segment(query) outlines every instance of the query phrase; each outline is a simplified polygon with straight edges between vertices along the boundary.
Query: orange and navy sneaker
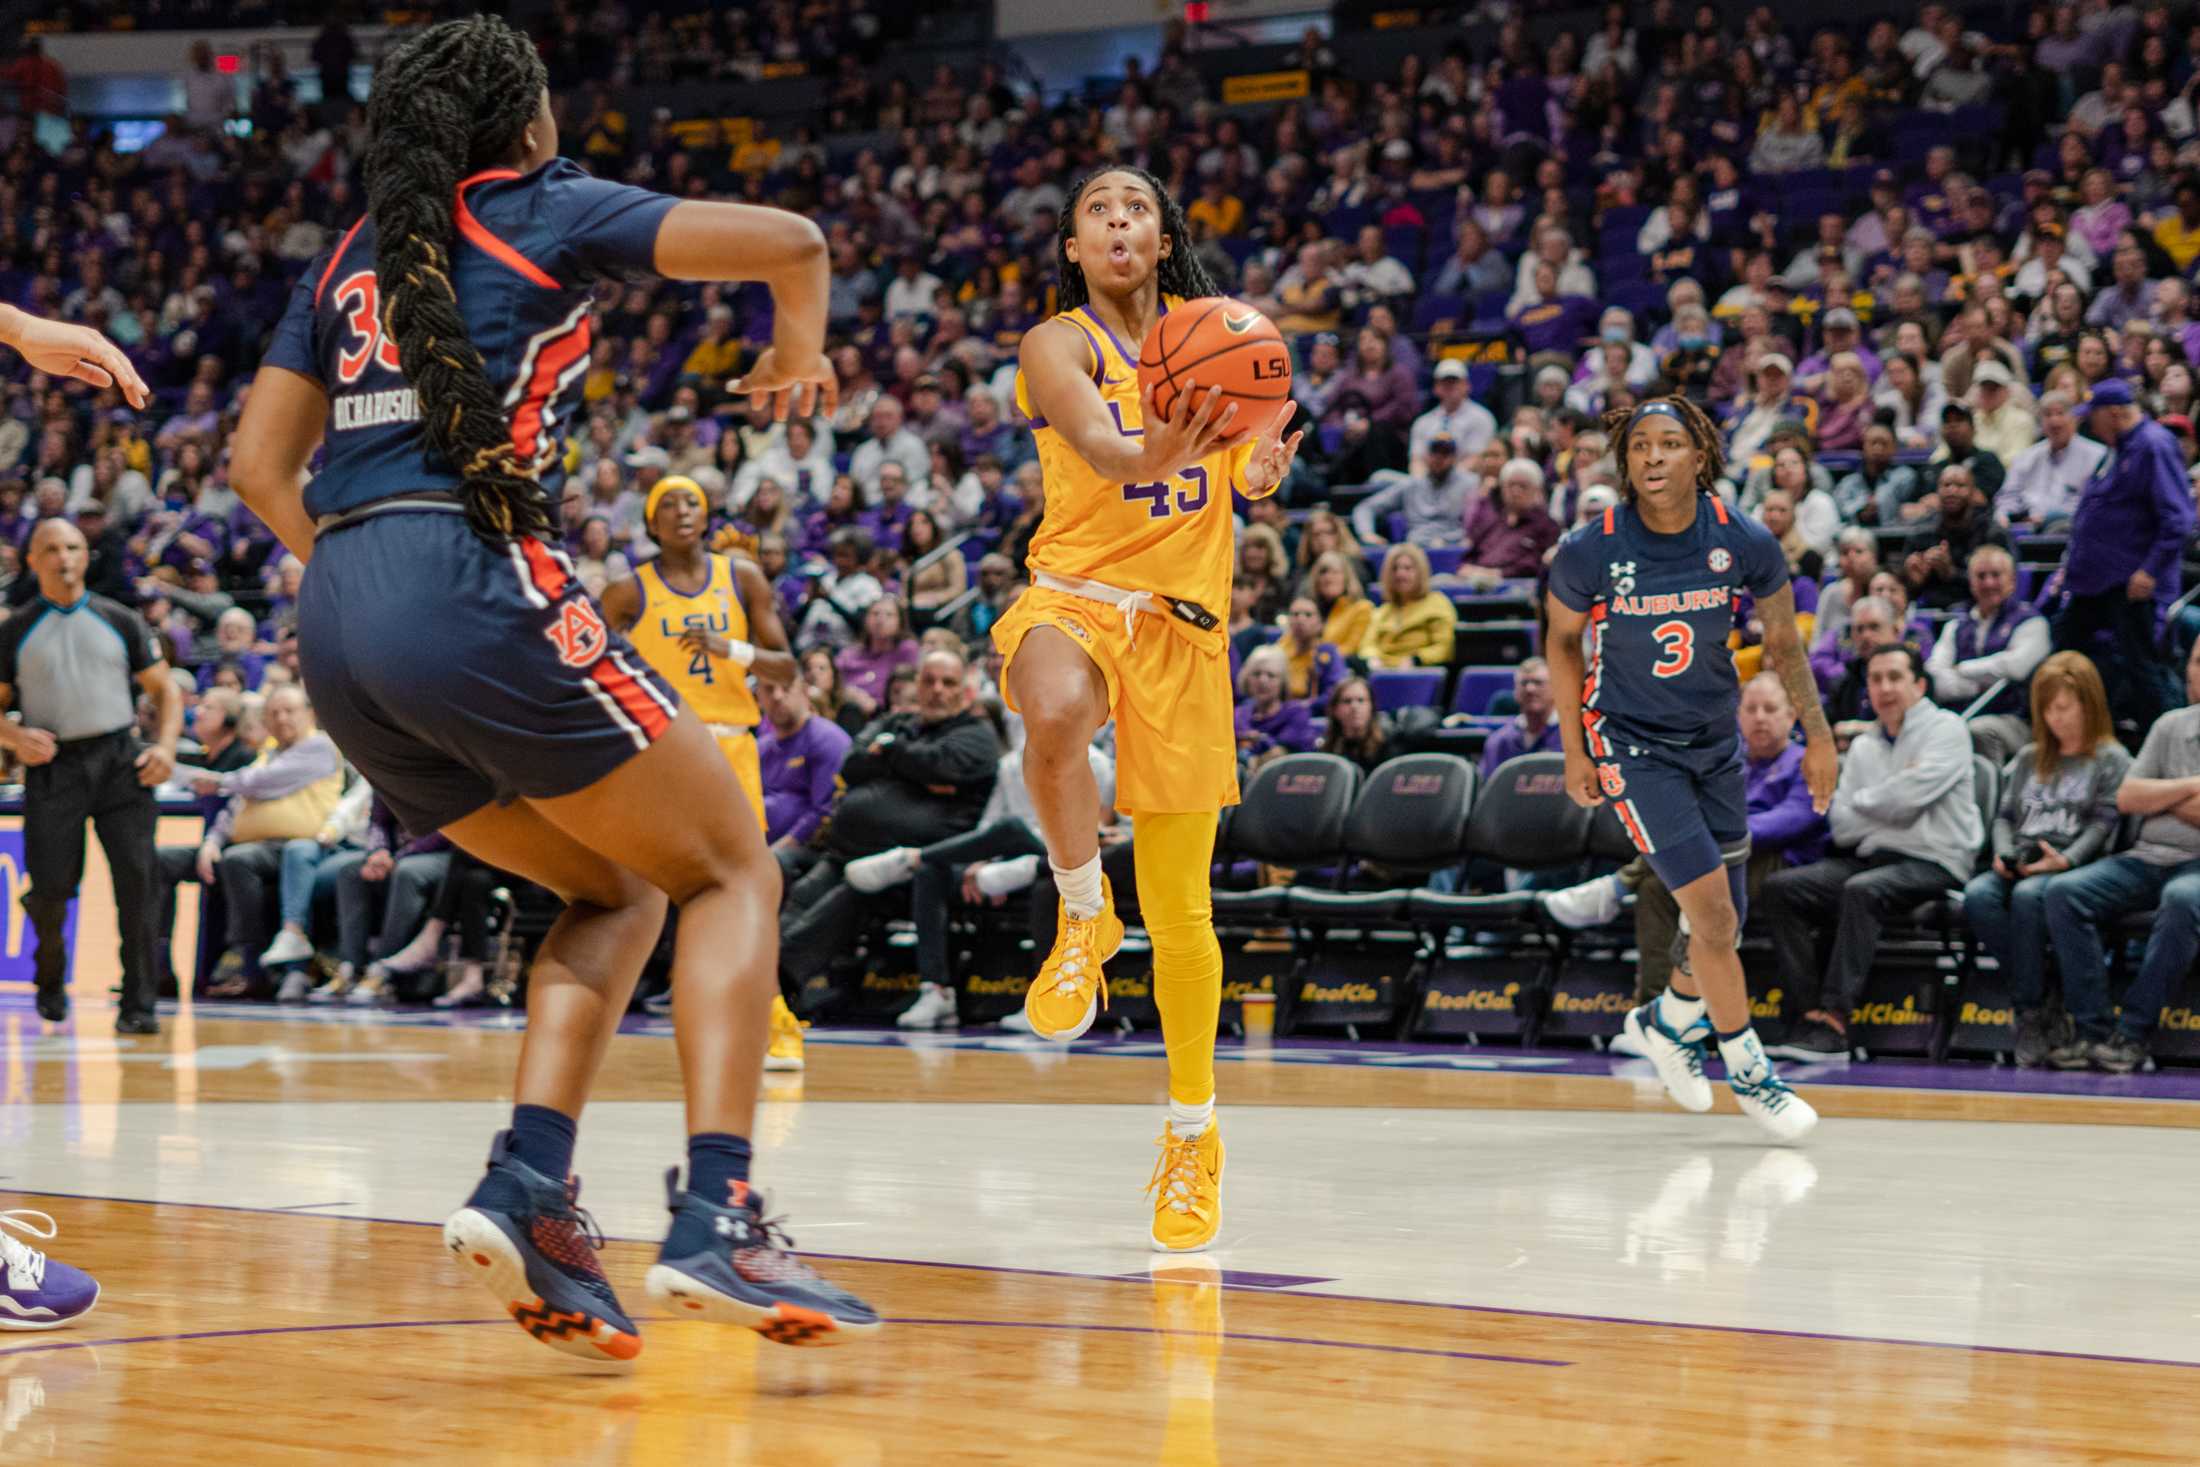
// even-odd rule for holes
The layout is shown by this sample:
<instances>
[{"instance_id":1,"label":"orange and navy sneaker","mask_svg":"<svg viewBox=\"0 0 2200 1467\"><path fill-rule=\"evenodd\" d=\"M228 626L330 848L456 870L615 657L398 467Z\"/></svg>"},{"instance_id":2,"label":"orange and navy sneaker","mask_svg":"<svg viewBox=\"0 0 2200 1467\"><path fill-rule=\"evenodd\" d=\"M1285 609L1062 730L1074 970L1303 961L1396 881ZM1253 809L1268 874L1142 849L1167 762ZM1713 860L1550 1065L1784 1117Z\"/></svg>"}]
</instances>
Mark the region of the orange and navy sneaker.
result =
<instances>
[{"instance_id":1,"label":"orange and navy sneaker","mask_svg":"<svg viewBox=\"0 0 2200 1467\"><path fill-rule=\"evenodd\" d=\"M731 1182L730 1205L722 1206L681 1187L677 1167L667 1171L668 1205L675 1219L657 1261L645 1282L651 1300L672 1315L740 1325L780 1344L830 1347L879 1330L878 1314L862 1300L824 1279L792 1252L792 1242L777 1219L764 1217L764 1198L744 1182Z\"/></svg>"},{"instance_id":2,"label":"orange and navy sneaker","mask_svg":"<svg viewBox=\"0 0 2200 1467\"><path fill-rule=\"evenodd\" d=\"M1024 1012L1033 1032L1041 1038L1064 1041L1076 1039L1088 1030L1107 1001L1103 963L1114 957L1124 941L1124 925L1116 913L1111 884L1103 877L1101 909L1089 919L1071 919L1065 905L1060 908L1058 933L1052 950L1028 989Z\"/></svg>"},{"instance_id":3,"label":"orange and navy sneaker","mask_svg":"<svg viewBox=\"0 0 2200 1467\"><path fill-rule=\"evenodd\" d=\"M596 1257L604 1239L590 1216L577 1205L579 1180L559 1181L534 1170L510 1153L510 1131L495 1138L487 1173L469 1201L444 1224L444 1244L461 1264L475 1271L519 1326L540 1342L567 1353L598 1360L632 1361L642 1349L638 1329L619 1303Z\"/></svg>"}]
</instances>

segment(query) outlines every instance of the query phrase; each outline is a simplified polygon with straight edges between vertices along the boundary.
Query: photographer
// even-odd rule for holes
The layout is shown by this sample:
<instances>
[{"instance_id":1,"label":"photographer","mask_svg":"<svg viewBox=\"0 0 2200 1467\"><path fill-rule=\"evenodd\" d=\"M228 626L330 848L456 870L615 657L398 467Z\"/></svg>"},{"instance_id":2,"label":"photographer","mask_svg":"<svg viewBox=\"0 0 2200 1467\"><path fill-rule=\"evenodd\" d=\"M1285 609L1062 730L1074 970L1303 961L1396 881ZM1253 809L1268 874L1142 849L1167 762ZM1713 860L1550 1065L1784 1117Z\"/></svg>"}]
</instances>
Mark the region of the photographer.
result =
<instances>
[{"instance_id":1,"label":"photographer","mask_svg":"<svg viewBox=\"0 0 2200 1467\"><path fill-rule=\"evenodd\" d=\"M2052 879L2105 853L2114 837L2118 817L2116 793L2133 761L2115 738L2102 680L2092 663L2080 653L2064 652L2052 655L2037 669L2030 688L2032 742L2019 757L1994 823L1992 868L1969 881L1963 899L1970 926L2003 971L2017 1016L2016 1063L2034 1068L2073 1038L2068 1015L2058 1012L2050 1018L2044 1009L2047 889Z\"/></svg>"}]
</instances>

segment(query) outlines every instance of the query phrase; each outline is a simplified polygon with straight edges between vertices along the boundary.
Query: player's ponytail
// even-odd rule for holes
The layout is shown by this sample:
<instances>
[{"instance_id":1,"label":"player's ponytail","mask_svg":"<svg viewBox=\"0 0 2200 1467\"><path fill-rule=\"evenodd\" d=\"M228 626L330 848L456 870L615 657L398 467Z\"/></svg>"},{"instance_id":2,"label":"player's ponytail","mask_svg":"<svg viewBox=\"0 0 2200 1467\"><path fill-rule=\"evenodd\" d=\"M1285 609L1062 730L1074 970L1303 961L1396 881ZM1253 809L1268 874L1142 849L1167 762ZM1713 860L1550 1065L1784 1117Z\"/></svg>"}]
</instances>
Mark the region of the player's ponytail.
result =
<instances>
[{"instance_id":1,"label":"player's ponytail","mask_svg":"<svg viewBox=\"0 0 2200 1467\"><path fill-rule=\"evenodd\" d=\"M365 164L367 200L376 233L376 271L383 333L396 346L403 373L417 394L426 444L464 477L462 496L471 529L493 543L551 531L540 484L511 441L508 415L460 313L450 274L458 185L469 173L509 161L538 112L546 70L531 41L497 17L477 16L438 24L405 41L385 56L374 79L368 110L370 138Z\"/></svg>"},{"instance_id":2,"label":"player's ponytail","mask_svg":"<svg viewBox=\"0 0 2200 1467\"><path fill-rule=\"evenodd\" d=\"M1059 286L1056 310L1063 313L1085 305L1091 296L1081 268L1070 259L1067 246L1074 234L1083 193L1100 177L1113 173L1129 174L1143 182L1153 193L1159 208L1161 233L1172 242L1169 253L1158 262L1157 280L1161 294L1188 300L1219 295L1221 291L1195 253L1183 210L1158 177L1143 169L1124 165L1104 165L1081 177L1070 190L1059 218L1057 244Z\"/></svg>"},{"instance_id":3,"label":"player's ponytail","mask_svg":"<svg viewBox=\"0 0 2200 1467\"><path fill-rule=\"evenodd\" d=\"M1628 439L1633 429L1644 419L1646 409L1661 404L1658 416L1676 416L1699 457L1697 484L1700 491L1717 493L1716 486L1726 467L1721 433L1705 411L1691 399L1677 394L1647 399L1634 407L1610 409L1603 415L1602 426L1613 449L1622 482L1621 495L1631 503L1636 492L1628 473Z\"/></svg>"}]
</instances>

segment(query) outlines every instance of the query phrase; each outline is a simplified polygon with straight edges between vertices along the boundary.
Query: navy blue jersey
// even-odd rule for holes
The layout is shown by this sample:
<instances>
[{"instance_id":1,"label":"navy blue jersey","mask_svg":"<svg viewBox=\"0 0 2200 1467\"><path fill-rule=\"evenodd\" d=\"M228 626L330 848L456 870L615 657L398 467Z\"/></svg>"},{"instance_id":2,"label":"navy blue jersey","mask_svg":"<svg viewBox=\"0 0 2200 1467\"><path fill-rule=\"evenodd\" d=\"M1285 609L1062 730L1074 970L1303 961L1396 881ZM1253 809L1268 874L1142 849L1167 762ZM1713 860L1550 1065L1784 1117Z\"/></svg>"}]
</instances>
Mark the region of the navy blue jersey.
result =
<instances>
[{"instance_id":1,"label":"navy blue jersey","mask_svg":"<svg viewBox=\"0 0 2200 1467\"><path fill-rule=\"evenodd\" d=\"M598 280L631 278L652 271L658 226L677 201L669 196L596 179L561 158L525 176L504 169L478 173L460 183L455 208L459 238L450 269L459 306L490 380L503 388L513 442L522 460L534 466L553 505L562 482L564 439L578 405L591 351L590 289ZM324 465L306 489L305 508L315 516L335 513L401 492L458 489L461 477L423 442L417 399L401 371L395 345L381 333L373 222L363 218L301 277L263 362L318 380L330 397Z\"/></svg>"},{"instance_id":2,"label":"navy blue jersey","mask_svg":"<svg viewBox=\"0 0 2200 1467\"><path fill-rule=\"evenodd\" d=\"M1584 719L1592 729L1607 720L1643 737L1673 744L1696 745L1734 739L1740 692L1728 644L1738 596L1745 591L1761 601L1789 584L1789 572L1779 543L1762 526L1729 510L1716 496L1705 496L1690 529L1672 536L1650 531L1632 504L1617 506L1571 532L1561 543L1550 568L1549 590L1563 605L1590 618L1585 638Z\"/></svg>"}]
</instances>

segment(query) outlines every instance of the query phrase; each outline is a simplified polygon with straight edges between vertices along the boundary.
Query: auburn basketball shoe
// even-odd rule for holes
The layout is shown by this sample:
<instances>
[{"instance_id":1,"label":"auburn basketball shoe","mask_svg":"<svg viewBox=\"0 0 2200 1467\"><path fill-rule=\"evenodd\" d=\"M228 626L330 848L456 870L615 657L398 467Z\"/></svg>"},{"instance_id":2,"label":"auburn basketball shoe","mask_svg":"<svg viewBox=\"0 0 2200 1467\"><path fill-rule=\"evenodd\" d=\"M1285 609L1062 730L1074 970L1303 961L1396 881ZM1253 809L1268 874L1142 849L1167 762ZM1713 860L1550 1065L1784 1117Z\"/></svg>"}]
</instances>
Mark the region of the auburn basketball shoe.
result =
<instances>
[{"instance_id":1,"label":"auburn basketball shoe","mask_svg":"<svg viewBox=\"0 0 2200 1467\"><path fill-rule=\"evenodd\" d=\"M591 1217L577 1205L578 1179L556 1180L532 1168L510 1153L510 1131L496 1136L486 1174L467 1205L451 1216L444 1226L444 1244L462 1265L474 1271L521 1328L543 1344L585 1358L630 1361L641 1351L642 1341L634 1324L619 1303L596 1257L604 1238Z\"/></svg>"},{"instance_id":2,"label":"auburn basketball shoe","mask_svg":"<svg viewBox=\"0 0 2200 1467\"><path fill-rule=\"evenodd\" d=\"M1624 1023L1624 1035L1638 1053L1650 1059L1666 1091L1682 1108L1699 1113L1710 1111L1713 1101L1711 1088L1704 1072L1706 1041L1710 1034L1709 1025L1700 1022L1678 1033L1662 1018L1659 999L1654 999L1630 1011Z\"/></svg>"},{"instance_id":3,"label":"auburn basketball shoe","mask_svg":"<svg viewBox=\"0 0 2200 1467\"><path fill-rule=\"evenodd\" d=\"M880 1318L868 1304L821 1277L791 1251L792 1242L777 1219L764 1217L764 1198L745 1182L732 1182L729 1204L722 1206L680 1187L678 1167L667 1171L668 1207L675 1218L658 1260L646 1277L649 1298L672 1315L740 1325L780 1344L827 1347L878 1331Z\"/></svg>"},{"instance_id":4,"label":"auburn basketball shoe","mask_svg":"<svg viewBox=\"0 0 2200 1467\"><path fill-rule=\"evenodd\" d=\"M85 1272L53 1259L6 1233L10 1228L42 1241L51 1241L59 1231L52 1217L42 1212L24 1209L0 1212L0 1330L49 1330L64 1327L90 1312L99 1298L100 1286Z\"/></svg>"},{"instance_id":5,"label":"auburn basketball shoe","mask_svg":"<svg viewBox=\"0 0 2200 1467\"><path fill-rule=\"evenodd\" d=\"M783 996L775 995L772 1004L769 1044L763 1068L769 1072L802 1071L805 1066L803 1031L809 1026L794 1015Z\"/></svg>"},{"instance_id":6,"label":"auburn basketball shoe","mask_svg":"<svg viewBox=\"0 0 2200 1467\"><path fill-rule=\"evenodd\" d=\"M1116 913L1111 882L1102 877L1102 906L1091 918L1072 919L1064 906L1060 907L1058 933L1052 950L1028 989L1024 1012L1035 1035L1052 1040L1073 1040L1087 1032L1107 1000L1103 964L1114 957L1124 941L1124 925Z\"/></svg>"},{"instance_id":7,"label":"auburn basketball shoe","mask_svg":"<svg viewBox=\"0 0 2200 1467\"><path fill-rule=\"evenodd\" d=\"M1168 1252L1194 1252L1207 1248L1218 1234L1220 1214L1219 1192L1224 1156L1217 1119L1211 1117L1198 1137L1181 1137L1169 1122L1157 1142L1161 1152L1146 1190L1153 1197L1154 1217L1151 1239L1156 1250Z\"/></svg>"}]
</instances>

